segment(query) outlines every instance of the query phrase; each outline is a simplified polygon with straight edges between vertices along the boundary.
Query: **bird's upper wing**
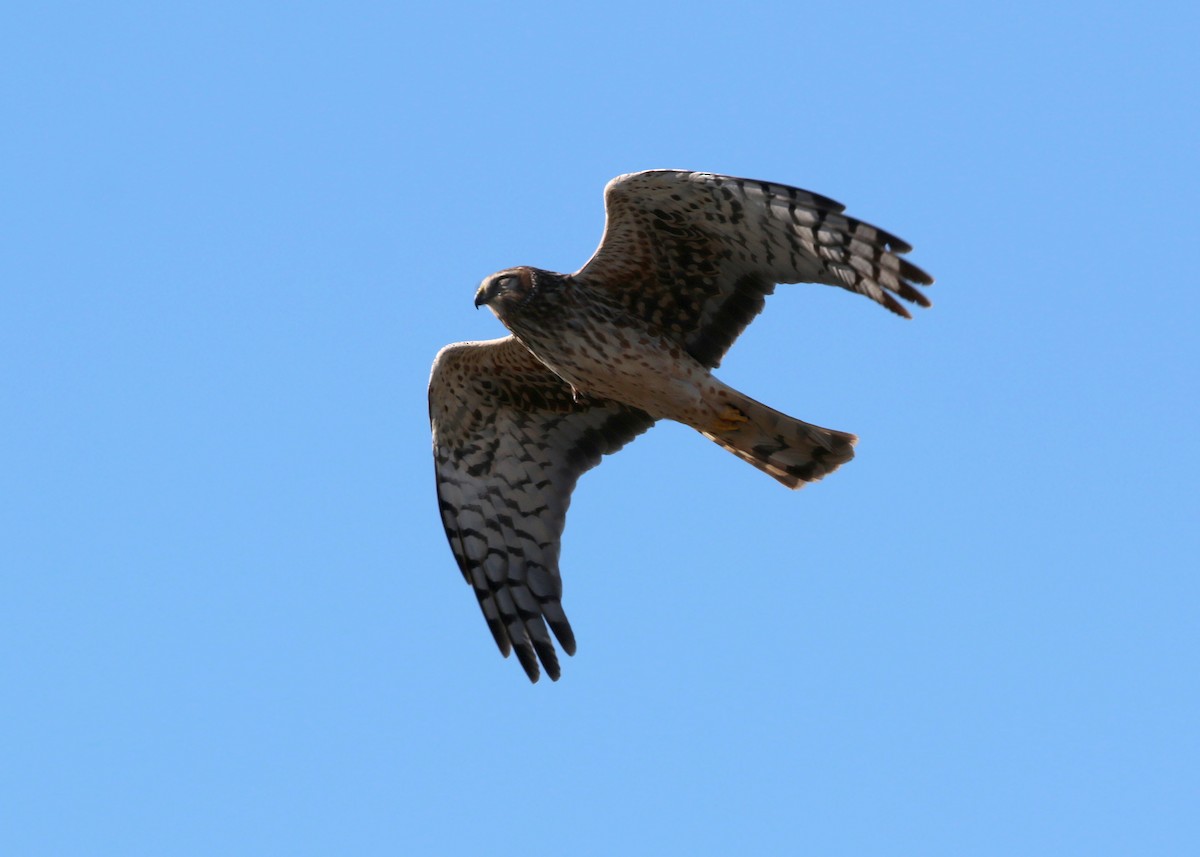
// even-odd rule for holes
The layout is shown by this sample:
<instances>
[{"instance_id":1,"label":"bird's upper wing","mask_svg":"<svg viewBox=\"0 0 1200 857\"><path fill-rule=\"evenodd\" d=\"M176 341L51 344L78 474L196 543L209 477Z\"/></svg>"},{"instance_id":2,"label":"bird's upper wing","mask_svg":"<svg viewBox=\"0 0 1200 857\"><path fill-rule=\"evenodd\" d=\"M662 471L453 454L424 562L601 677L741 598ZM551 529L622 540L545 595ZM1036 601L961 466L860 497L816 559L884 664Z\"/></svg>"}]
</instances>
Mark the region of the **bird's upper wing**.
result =
<instances>
[{"instance_id":1,"label":"bird's upper wing","mask_svg":"<svg viewBox=\"0 0 1200 857\"><path fill-rule=\"evenodd\" d=\"M931 304L915 286L932 284L930 276L900 256L912 248L894 235L841 213L845 207L826 197L783 185L705 173L657 170L619 176L605 190L606 224L601 244L587 264L573 276L593 288L605 289L630 312L680 340L697 361L714 368L739 334L760 311L776 283L812 282L839 286L866 295L901 316L910 316L894 295L925 307Z\"/></svg>"},{"instance_id":2,"label":"bird's upper wing","mask_svg":"<svg viewBox=\"0 0 1200 857\"><path fill-rule=\"evenodd\" d=\"M513 336L502 339L446 346L435 359L428 393L440 513L453 553L466 580L473 587L492 634L505 657L513 648L531 681L537 681L539 659L552 679L559 678L559 666L547 623L565 652L573 655L576 641L561 605L561 580L558 567L560 540L571 492L579 476L654 424L645 412L606 400L575 401L569 386L542 364Z\"/></svg>"}]
</instances>

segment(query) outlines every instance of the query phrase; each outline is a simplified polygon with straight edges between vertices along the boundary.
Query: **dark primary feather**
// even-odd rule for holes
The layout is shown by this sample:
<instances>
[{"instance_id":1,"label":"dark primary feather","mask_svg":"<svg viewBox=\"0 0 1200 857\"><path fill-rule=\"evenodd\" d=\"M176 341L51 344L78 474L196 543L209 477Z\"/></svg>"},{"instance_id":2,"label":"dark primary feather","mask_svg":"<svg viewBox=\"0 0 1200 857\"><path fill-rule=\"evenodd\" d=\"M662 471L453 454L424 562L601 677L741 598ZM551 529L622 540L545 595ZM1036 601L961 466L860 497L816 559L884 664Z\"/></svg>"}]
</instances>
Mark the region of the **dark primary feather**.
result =
<instances>
[{"instance_id":1,"label":"dark primary feather","mask_svg":"<svg viewBox=\"0 0 1200 857\"><path fill-rule=\"evenodd\" d=\"M546 625L567 654L575 653L574 636L561 604L562 585L558 567L560 541L571 492L580 475L652 425L654 420L640 410L604 400L575 401L568 386L532 356L514 337L482 343L462 343L442 349L433 366L429 394L439 509L450 545L465 579L472 586L493 637L504 655L514 650L531 681L539 677L539 660L552 680L560 677L559 663Z\"/></svg>"}]
</instances>

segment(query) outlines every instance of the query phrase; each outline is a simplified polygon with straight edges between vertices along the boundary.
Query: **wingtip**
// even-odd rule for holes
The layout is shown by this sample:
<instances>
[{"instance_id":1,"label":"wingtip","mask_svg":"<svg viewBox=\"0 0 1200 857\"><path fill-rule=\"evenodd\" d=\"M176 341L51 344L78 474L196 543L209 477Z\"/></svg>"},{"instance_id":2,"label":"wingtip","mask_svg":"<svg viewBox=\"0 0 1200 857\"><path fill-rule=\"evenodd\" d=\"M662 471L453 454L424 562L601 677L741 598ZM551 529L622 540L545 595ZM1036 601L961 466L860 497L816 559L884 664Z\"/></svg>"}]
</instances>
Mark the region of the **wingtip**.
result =
<instances>
[{"instance_id":1,"label":"wingtip","mask_svg":"<svg viewBox=\"0 0 1200 857\"><path fill-rule=\"evenodd\" d=\"M900 317L911 320L912 317L909 311L901 304L888 292L883 292L880 301L884 307Z\"/></svg>"},{"instance_id":2,"label":"wingtip","mask_svg":"<svg viewBox=\"0 0 1200 857\"><path fill-rule=\"evenodd\" d=\"M532 651L521 645L515 645L514 650L520 663L531 683L537 683L540 677L540 671L538 662Z\"/></svg>"}]
</instances>

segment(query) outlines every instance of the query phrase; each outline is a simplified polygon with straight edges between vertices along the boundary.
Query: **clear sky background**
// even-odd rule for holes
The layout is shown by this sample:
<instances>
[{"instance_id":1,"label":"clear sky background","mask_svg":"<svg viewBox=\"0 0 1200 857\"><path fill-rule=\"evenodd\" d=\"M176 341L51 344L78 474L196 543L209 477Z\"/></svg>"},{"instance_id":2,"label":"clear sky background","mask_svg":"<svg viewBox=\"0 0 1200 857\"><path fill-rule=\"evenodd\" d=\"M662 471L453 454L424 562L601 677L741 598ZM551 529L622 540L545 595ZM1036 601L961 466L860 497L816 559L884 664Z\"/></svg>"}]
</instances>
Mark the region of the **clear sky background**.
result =
<instances>
[{"instance_id":1,"label":"clear sky background","mask_svg":"<svg viewBox=\"0 0 1200 857\"><path fill-rule=\"evenodd\" d=\"M1200 853L1200 439L1197 253L1200 124L1197 12L1193 3L690 3L37 3L7 9L0 32L0 410L0 853L7 855L349 855L438 854L1182 855ZM789 414L861 435L858 459L824 482L793 494L684 427L662 424L580 480L561 561L579 651L558 683L528 684L515 661L500 658L445 542L435 508L425 393L431 359L444 343L502 335L498 321L471 306L478 280L514 263L574 271L600 240L604 182L621 173L661 166L782 181L825 194L916 245L911 258L936 276L932 308L906 323L860 297L823 286L782 287L718 371L721 378Z\"/></svg>"}]
</instances>

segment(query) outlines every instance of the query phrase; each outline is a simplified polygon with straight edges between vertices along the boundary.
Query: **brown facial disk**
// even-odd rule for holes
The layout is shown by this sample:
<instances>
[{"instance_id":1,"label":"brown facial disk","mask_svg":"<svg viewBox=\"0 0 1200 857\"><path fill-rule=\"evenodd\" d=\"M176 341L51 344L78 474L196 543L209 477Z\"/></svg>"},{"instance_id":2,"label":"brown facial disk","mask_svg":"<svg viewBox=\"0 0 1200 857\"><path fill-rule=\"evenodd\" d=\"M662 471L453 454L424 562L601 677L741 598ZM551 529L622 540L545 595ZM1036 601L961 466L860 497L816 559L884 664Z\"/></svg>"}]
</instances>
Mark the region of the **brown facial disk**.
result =
<instances>
[{"instance_id":1,"label":"brown facial disk","mask_svg":"<svg viewBox=\"0 0 1200 857\"><path fill-rule=\"evenodd\" d=\"M493 305L494 310L498 302L511 305L520 305L532 295L534 288L532 269L524 266L505 270L492 275L484 280L477 291L474 302L477 308L484 305Z\"/></svg>"}]
</instances>

